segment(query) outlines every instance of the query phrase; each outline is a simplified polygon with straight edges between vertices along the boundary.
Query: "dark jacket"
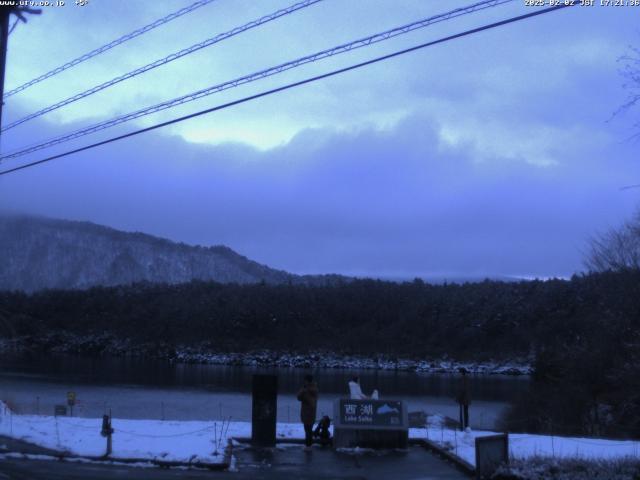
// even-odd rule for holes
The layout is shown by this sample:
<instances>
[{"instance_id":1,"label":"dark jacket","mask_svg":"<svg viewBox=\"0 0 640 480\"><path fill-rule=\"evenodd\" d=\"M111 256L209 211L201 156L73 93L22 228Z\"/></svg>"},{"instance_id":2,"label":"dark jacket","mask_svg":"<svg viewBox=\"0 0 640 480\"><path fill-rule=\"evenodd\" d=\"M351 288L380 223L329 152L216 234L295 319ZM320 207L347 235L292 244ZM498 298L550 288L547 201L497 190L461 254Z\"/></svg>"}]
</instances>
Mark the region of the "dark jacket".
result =
<instances>
[{"instance_id":1,"label":"dark jacket","mask_svg":"<svg viewBox=\"0 0 640 480\"><path fill-rule=\"evenodd\" d=\"M312 425L315 423L318 394L318 390L317 385L313 382L309 383L305 383L302 389L298 393L297 398L301 403L301 410L300 414L302 423L306 425Z\"/></svg>"}]
</instances>

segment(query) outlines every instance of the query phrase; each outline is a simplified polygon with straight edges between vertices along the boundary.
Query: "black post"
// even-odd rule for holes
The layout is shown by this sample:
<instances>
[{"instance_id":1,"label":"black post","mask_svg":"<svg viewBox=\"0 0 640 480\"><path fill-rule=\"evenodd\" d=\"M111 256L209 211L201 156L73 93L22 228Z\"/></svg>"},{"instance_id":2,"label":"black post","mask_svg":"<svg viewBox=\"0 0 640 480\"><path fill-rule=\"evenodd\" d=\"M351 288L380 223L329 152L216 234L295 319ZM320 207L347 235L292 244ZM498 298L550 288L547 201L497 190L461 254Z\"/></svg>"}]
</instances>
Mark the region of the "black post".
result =
<instances>
[{"instance_id":1,"label":"black post","mask_svg":"<svg viewBox=\"0 0 640 480\"><path fill-rule=\"evenodd\" d=\"M256 446L267 447L271 447L275 446L276 432L277 405L277 396L278 384L276 375L259 375L255 374L252 380L252 444Z\"/></svg>"},{"instance_id":2,"label":"black post","mask_svg":"<svg viewBox=\"0 0 640 480\"><path fill-rule=\"evenodd\" d=\"M101 435L106 438L107 443L106 446L106 451L105 458L112 454L112 435L114 430L111 426L111 415L103 414L102 424Z\"/></svg>"}]
</instances>

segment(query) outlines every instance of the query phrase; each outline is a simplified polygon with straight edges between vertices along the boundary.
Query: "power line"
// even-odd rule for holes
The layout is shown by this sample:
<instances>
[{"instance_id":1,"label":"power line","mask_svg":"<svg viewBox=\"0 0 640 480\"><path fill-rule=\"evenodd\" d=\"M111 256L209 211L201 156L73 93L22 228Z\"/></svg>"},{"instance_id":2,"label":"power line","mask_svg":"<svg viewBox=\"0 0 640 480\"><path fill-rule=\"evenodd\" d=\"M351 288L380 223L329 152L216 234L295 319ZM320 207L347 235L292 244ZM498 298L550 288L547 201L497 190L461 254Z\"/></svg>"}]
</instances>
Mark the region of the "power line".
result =
<instances>
[{"instance_id":1,"label":"power line","mask_svg":"<svg viewBox=\"0 0 640 480\"><path fill-rule=\"evenodd\" d=\"M65 106L124 81L210 46L249 30L270 22L279 18L320 2L323 0L304 0L290 6L267 15L226 32L222 33L162 58L119 76L40 110L26 116L2 128L2 132L8 130L28 121Z\"/></svg>"},{"instance_id":2,"label":"power line","mask_svg":"<svg viewBox=\"0 0 640 480\"><path fill-rule=\"evenodd\" d=\"M193 118L224 109L294 88L354 70L435 45L512 23L572 6L574 4L562 4L557 6L549 7L511 18L489 24L412 47L356 64L285 85L200 111L118 136L32 162L0 172L0 176L5 175L90 149L157 129Z\"/></svg>"},{"instance_id":3,"label":"power line","mask_svg":"<svg viewBox=\"0 0 640 480\"><path fill-rule=\"evenodd\" d=\"M4 94L5 99L55 75L75 66L91 58L107 51L116 46L126 42L162 25L191 12L216 0L199 0L188 6L159 19L149 24L119 38L109 43L91 51L31 80Z\"/></svg>"},{"instance_id":4,"label":"power line","mask_svg":"<svg viewBox=\"0 0 640 480\"><path fill-rule=\"evenodd\" d=\"M27 154L85 136L144 116L171 108L232 88L259 80L310 63L383 41L422 28L457 17L500 5L515 0L483 0L483 1L401 26L328 49L228 81L123 115L119 116L31 146L26 147L0 157L0 161L23 156Z\"/></svg>"}]
</instances>

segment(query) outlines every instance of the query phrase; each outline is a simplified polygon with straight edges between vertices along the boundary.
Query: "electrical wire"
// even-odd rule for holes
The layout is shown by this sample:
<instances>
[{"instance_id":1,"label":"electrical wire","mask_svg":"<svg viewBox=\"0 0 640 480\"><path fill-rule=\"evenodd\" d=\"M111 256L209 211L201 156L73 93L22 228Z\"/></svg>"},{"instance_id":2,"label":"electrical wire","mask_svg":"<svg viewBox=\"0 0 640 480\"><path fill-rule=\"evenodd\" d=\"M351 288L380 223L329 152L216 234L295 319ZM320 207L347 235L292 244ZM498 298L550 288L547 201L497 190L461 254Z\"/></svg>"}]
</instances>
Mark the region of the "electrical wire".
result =
<instances>
[{"instance_id":1,"label":"electrical wire","mask_svg":"<svg viewBox=\"0 0 640 480\"><path fill-rule=\"evenodd\" d=\"M226 32L222 33L145 65L136 69L102 83L28 115L9 124L0 130L4 132L28 121L36 118L106 89L112 86L169 63L207 47L208 47L252 29L320 2L324 0L304 0L279 10Z\"/></svg>"},{"instance_id":2,"label":"electrical wire","mask_svg":"<svg viewBox=\"0 0 640 480\"><path fill-rule=\"evenodd\" d=\"M187 14L216 0L199 0L190 5L157 20L128 34L124 35L113 41L78 57L58 67L27 82L4 94L3 98L5 99L51 77L56 75L85 61L107 51L116 46L126 42L175 19Z\"/></svg>"},{"instance_id":3,"label":"electrical wire","mask_svg":"<svg viewBox=\"0 0 640 480\"><path fill-rule=\"evenodd\" d=\"M0 176L5 175L90 149L157 129L220 110L304 85L354 70L435 45L488 30L572 6L574 4L562 4L557 6L549 7L468 30L432 41L385 55L363 62L291 83L220 105L141 129L65 152L9 169L0 171Z\"/></svg>"},{"instance_id":4,"label":"electrical wire","mask_svg":"<svg viewBox=\"0 0 640 480\"><path fill-rule=\"evenodd\" d=\"M213 430L216 426L215 421L213 425L196 430L187 432L172 434L167 434L161 435L155 434L147 434L118 429L118 432L126 434L137 437L152 438L169 438L178 437L200 433Z\"/></svg>"},{"instance_id":5,"label":"electrical wire","mask_svg":"<svg viewBox=\"0 0 640 480\"><path fill-rule=\"evenodd\" d=\"M430 17L328 49L228 81L123 115L104 121L46 141L25 147L0 156L0 161L20 157L33 152L85 136L135 119L180 105L232 88L249 83L299 67L303 65L361 48L441 22L513 1L515 0L484 0L468 6L455 9L448 12Z\"/></svg>"}]
</instances>

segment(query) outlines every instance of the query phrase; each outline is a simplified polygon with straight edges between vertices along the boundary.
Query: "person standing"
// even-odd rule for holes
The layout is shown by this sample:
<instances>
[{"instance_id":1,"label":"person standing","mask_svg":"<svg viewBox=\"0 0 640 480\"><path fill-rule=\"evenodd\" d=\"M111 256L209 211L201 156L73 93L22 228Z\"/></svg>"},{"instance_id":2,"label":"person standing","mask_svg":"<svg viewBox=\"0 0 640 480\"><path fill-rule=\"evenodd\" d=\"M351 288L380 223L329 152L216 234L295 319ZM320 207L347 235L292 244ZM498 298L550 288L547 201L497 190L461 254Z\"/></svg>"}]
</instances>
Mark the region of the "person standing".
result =
<instances>
[{"instance_id":1,"label":"person standing","mask_svg":"<svg viewBox=\"0 0 640 480\"><path fill-rule=\"evenodd\" d=\"M297 398L301 403L301 410L300 414L305 433L305 451L310 451L313 438L313 426L315 422L318 396L318 389L316 384L313 379L312 375L305 375L303 386L298 393Z\"/></svg>"},{"instance_id":2,"label":"person standing","mask_svg":"<svg viewBox=\"0 0 640 480\"><path fill-rule=\"evenodd\" d=\"M348 383L350 394L350 398L359 400L368 398L362 391L359 382L359 378L355 375Z\"/></svg>"},{"instance_id":3,"label":"person standing","mask_svg":"<svg viewBox=\"0 0 640 480\"><path fill-rule=\"evenodd\" d=\"M460 429L463 431L469 427L469 406L471 402L471 398L468 381L467 372L466 368L460 368L461 378L459 391L457 396L457 400L459 405L459 411Z\"/></svg>"}]
</instances>

